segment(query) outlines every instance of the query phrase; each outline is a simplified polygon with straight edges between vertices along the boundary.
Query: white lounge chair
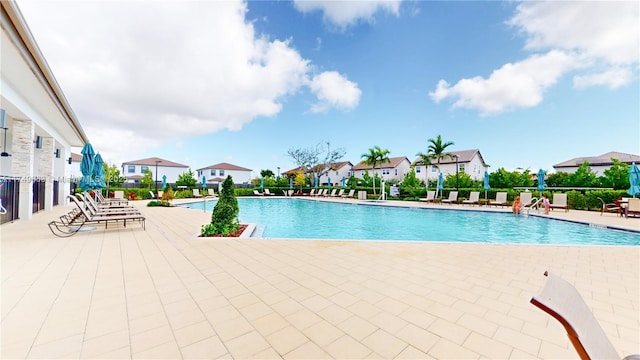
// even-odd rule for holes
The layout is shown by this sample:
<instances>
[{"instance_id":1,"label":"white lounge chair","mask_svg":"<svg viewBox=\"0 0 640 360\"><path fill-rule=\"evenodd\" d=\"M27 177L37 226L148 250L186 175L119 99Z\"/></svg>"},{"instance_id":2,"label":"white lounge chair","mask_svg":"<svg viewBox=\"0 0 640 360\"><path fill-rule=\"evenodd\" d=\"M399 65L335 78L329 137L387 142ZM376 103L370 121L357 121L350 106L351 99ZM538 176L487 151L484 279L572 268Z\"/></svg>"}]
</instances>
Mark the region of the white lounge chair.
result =
<instances>
[{"instance_id":1,"label":"white lounge chair","mask_svg":"<svg viewBox=\"0 0 640 360\"><path fill-rule=\"evenodd\" d=\"M215 193L214 189L209 188L208 190L207 188L208 192L208 196L211 197L217 197L216 193Z\"/></svg>"},{"instance_id":2,"label":"white lounge chair","mask_svg":"<svg viewBox=\"0 0 640 360\"><path fill-rule=\"evenodd\" d=\"M430 202L434 202L435 200L435 191L427 191L426 198L420 198L419 201Z\"/></svg>"},{"instance_id":3,"label":"white lounge chair","mask_svg":"<svg viewBox=\"0 0 640 360\"><path fill-rule=\"evenodd\" d=\"M195 188L191 191L193 192L193 196L197 198L203 197L202 196L199 191L199 189Z\"/></svg>"},{"instance_id":4,"label":"white lounge chair","mask_svg":"<svg viewBox=\"0 0 640 360\"><path fill-rule=\"evenodd\" d=\"M555 208L564 209L567 213L569 210L567 202L567 195L565 194L554 194L553 197L553 201L550 205L551 210Z\"/></svg>"},{"instance_id":5,"label":"white lounge chair","mask_svg":"<svg viewBox=\"0 0 640 360\"><path fill-rule=\"evenodd\" d=\"M520 194L520 198L523 208L527 208L531 206L532 204L533 199L532 194L531 192L521 192Z\"/></svg>"},{"instance_id":6,"label":"white lounge chair","mask_svg":"<svg viewBox=\"0 0 640 360\"><path fill-rule=\"evenodd\" d=\"M457 203L458 201L458 191L451 191L448 198L442 200L442 203L451 203L451 204L455 202Z\"/></svg>"},{"instance_id":7,"label":"white lounge chair","mask_svg":"<svg viewBox=\"0 0 640 360\"><path fill-rule=\"evenodd\" d=\"M333 188L330 194L326 194L328 193L326 191L323 196L326 197L335 197L336 195L337 189Z\"/></svg>"},{"instance_id":8,"label":"white lounge chair","mask_svg":"<svg viewBox=\"0 0 640 360\"><path fill-rule=\"evenodd\" d=\"M341 197L346 198L353 198L355 193L355 190L354 189L350 189L349 193L345 195L344 193Z\"/></svg>"},{"instance_id":9,"label":"white lounge chair","mask_svg":"<svg viewBox=\"0 0 640 360\"><path fill-rule=\"evenodd\" d=\"M478 191L472 191L471 193L470 191L470 196L468 200L463 200L462 203L465 204L479 204L479 196L480 192Z\"/></svg>"},{"instance_id":10,"label":"white lounge chair","mask_svg":"<svg viewBox=\"0 0 640 360\"><path fill-rule=\"evenodd\" d=\"M330 196L335 197L342 197L344 194L344 189L340 189L337 194L333 194Z\"/></svg>"},{"instance_id":11,"label":"white lounge chair","mask_svg":"<svg viewBox=\"0 0 640 360\"><path fill-rule=\"evenodd\" d=\"M265 195L274 196L275 194L270 192L268 188L266 188L265 187L264 192Z\"/></svg>"},{"instance_id":12,"label":"white lounge chair","mask_svg":"<svg viewBox=\"0 0 640 360\"><path fill-rule=\"evenodd\" d=\"M489 202L489 205L500 206L508 206L507 199L507 192L497 192L496 195L496 200L492 201Z\"/></svg>"},{"instance_id":13,"label":"white lounge chair","mask_svg":"<svg viewBox=\"0 0 640 360\"><path fill-rule=\"evenodd\" d=\"M313 190L312 188L308 194L305 195L311 196L315 196L316 191L315 187Z\"/></svg>"},{"instance_id":14,"label":"white lounge chair","mask_svg":"<svg viewBox=\"0 0 640 360\"><path fill-rule=\"evenodd\" d=\"M263 196L264 194L265 193L261 193L257 190L253 190L253 194L257 196Z\"/></svg>"}]
</instances>

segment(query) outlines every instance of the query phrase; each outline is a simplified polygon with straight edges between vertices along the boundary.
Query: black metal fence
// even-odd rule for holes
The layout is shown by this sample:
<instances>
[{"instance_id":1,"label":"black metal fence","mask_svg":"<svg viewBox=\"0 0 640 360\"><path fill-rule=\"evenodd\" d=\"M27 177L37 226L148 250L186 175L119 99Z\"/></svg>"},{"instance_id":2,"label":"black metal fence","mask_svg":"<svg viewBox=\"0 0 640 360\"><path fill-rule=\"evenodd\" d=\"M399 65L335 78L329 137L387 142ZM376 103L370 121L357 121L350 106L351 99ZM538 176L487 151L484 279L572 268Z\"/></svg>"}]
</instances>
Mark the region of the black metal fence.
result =
<instances>
[{"instance_id":1,"label":"black metal fence","mask_svg":"<svg viewBox=\"0 0 640 360\"><path fill-rule=\"evenodd\" d=\"M18 218L19 200L19 180L14 178L6 177L0 177L0 225L14 220Z\"/></svg>"}]
</instances>

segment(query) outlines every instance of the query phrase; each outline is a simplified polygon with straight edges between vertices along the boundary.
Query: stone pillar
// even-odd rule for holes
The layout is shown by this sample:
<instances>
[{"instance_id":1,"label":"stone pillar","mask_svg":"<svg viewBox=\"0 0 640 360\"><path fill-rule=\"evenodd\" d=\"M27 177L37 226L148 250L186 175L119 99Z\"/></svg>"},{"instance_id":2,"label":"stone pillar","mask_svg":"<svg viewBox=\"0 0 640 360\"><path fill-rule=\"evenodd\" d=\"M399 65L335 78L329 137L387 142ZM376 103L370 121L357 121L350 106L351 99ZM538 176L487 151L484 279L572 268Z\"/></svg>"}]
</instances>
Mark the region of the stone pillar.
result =
<instances>
[{"instance_id":1,"label":"stone pillar","mask_svg":"<svg viewBox=\"0 0 640 360\"><path fill-rule=\"evenodd\" d=\"M52 137L44 137L41 151L39 151L39 167L37 176L42 179L46 179L45 188L45 210L51 210L53 207L53 191L54 169L54 158L55 142Z\"/></svg>"},{"instance_id":2,"label":"stone pillar","mask_svg":"<svg viewBox=\"0 0 640 360\"><path fill-rule=\"evenodd\" d=\"M11 166L11 174L20 178L19 187L19 203L18 216L20 219L27 220L32 218L33 184L34 145L33 141L35 133L35 127L33 121L26 119L13 119L12 155Z\"/></svg>"}]
</instances>

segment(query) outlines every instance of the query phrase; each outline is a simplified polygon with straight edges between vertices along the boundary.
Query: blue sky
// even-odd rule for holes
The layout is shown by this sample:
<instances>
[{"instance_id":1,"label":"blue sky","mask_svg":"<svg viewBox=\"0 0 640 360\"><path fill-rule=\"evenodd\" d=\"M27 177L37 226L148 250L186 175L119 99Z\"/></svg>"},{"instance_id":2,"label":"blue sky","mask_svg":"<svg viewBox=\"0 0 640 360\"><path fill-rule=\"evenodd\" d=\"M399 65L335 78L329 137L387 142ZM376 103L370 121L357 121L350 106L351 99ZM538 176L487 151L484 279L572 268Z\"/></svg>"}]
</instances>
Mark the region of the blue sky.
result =
<instances>
[{"instance_id":1,"label":"blue sky","mask_svg":"<svg viewBox=\"0 0 640 360\"><path fill-rule=\"evenodd\" d=\"M345 148L345 159L355 164L369 148L377 145L390 150L390 156L406 156L413 161L417 152L426 151L427 140L441 134L444 140L454 142L451 150L479 149L493 172L501 167L552 170L552 165L575 157L599 155L611 151L640 154L639 2L360 1L348 2L302 1L199 2L18 1L20 7L40 47L70 103L95 148L109 164L155 156L190 165L194 169L225 161L255 170L256 177L261 169L285 170L296 166L286 155L288 149L309 147L329 141L332 148Z\"/></svg>"}]
</instances>

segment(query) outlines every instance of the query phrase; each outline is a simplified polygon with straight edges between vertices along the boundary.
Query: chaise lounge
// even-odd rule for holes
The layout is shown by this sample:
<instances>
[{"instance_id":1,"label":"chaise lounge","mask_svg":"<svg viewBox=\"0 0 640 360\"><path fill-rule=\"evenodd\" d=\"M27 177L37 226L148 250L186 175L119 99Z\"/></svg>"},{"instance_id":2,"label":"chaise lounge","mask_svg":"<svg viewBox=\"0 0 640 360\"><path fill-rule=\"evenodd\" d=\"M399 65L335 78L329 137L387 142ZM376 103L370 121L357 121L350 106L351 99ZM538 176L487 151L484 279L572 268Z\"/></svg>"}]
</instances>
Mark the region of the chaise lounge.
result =
<instances>
[{"instance_id":1,"label":"chaise lounge","mask_svg":"<svg viewBox=\"0 0 640 360\"><path fill-rule=\"evenodd\" d=\"M451 191L448 198L442 200L442 203L446 203L453 204L454 202L457 203L458 201L458 191Z\"/></svg>"},{"instance_id":2,"label":"chaise lounge","mask_svg":"<svg viewBox=\"0 0 640 360\"><path fill-rule=\"evenodd\" d=\"M477 191L472 191L471 193L470 191L470 196L468 200L464 200L463 199L462 204L471 204L471 205L475 204L479 204L479 194L481 194Z\"/></svg>"},{"instance_id":3,"label":"chaise lounge","mask_svg":"<svg viewBox=\"0 0 640 360\"><path fill-rule=\"evenodd\" d=\"M554 194L553 197L553 201L550 205L550 208L553 209L557 208L560 209L564 209L567 213L569 210L567 202L567 195L565 194Z\"/></svg>"}]
</instances>

